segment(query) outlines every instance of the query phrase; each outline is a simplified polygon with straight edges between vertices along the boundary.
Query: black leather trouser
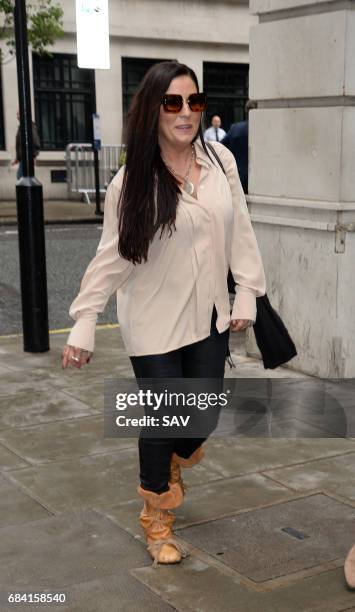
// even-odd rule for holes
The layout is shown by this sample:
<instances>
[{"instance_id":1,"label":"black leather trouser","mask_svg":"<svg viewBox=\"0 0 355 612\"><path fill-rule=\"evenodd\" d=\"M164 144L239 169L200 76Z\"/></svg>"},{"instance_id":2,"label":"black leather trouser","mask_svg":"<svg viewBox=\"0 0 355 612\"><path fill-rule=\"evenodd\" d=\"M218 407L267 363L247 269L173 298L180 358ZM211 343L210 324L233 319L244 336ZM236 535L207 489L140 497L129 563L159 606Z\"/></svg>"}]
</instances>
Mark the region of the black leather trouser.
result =
<instances>
[{"instance_id":1,"label":"black leather trouser","mask_svg":"<svg viewBox=\"0 0 355 612\"><path fill-rule=\"evenodd\" d=\"M219 334L215 324L217 316L215 306L212 315L210 336L200 341L163 354L138 356L130 357L137 381L141 378L209 378L220 379L222 385L224 376L225 360L228 353L229 329ZM139 437L140 478L142 488L158 493L161 493L169 489L168 483L169 477L171 456L174 451L179 457L188 458L207 438L153 438Z\"/></svg>"}]
</instances>

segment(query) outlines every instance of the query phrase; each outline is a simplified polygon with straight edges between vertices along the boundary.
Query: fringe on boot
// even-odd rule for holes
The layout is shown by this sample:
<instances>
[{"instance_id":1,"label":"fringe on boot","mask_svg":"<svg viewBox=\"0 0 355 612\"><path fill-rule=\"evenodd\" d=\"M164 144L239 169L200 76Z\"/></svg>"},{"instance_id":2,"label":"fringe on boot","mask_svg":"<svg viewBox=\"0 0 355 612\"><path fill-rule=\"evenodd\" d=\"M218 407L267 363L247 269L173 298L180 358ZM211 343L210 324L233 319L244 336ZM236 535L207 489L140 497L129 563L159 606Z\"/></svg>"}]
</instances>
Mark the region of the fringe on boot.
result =
<instances>
[{"instance_id":1,"label":"fringe on boot","mask_svg":"<svg viewBox=\"0 0 355 612\"><path fill-rule=\"evenodd\" d=\"M140 515L140 522L144 530L146 538L148 550L153 559L153 567L156 568L158 563L167 564L179 563L182 559L188 555L188 551L181 542L176 539L172 529L175 517L171 510L181 505L183 498L183 491L178 481L174 483L169 483L169 490L160 494L146 490L139 485L137 489L139 494L144 500L144 506Z\"/></svg>"}]
</instances>

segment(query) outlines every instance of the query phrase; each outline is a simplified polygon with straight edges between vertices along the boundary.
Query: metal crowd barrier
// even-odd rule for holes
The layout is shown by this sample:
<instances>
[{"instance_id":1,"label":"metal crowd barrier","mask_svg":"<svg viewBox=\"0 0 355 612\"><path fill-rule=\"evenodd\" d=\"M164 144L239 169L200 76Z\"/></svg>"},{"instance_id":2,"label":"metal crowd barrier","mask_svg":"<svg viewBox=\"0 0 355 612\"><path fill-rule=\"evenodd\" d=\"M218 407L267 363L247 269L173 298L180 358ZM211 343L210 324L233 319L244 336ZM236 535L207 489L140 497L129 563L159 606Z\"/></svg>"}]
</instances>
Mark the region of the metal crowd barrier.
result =
<instances>
[{"instance_id":1,"label":"metal crowd barrier","mask_svg":"<svg viewBox=\"0 0 355 612\"><path fill-rule=\"evenodd\" d=\"M94 154L90 143L69 143L66 149L67 187L69 200L73 194L82 194L87 204L91 204L89 194L95 194ZM108 185L123 163L122 155L124 155L125 145L102 145L99 156L100 193L105 194Z\"/></svg>"}]
</instances>

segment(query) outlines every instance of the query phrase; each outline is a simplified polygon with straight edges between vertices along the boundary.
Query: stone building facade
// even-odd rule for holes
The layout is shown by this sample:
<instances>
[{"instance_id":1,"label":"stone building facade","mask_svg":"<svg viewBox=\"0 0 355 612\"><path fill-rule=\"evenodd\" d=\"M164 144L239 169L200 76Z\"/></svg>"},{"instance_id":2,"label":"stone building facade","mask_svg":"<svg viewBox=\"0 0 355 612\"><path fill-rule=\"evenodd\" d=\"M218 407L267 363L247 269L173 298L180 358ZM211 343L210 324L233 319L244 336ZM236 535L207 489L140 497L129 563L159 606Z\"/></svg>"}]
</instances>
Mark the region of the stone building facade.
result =
<instances>
[{"instance_id":1,"label":"stone building facade","mask_svg":"<svg viewBox=\"0 0 355 612\"><path fill-rule=\"evenodd\" d=\"M51 50L52 58L39 58L30 52L30 65L34 115L41 134L43 149L38 159L36 174L43 185L45 198L66 198L64 148L70 142L87 141L90 136L92 110L95 106L101 120L102 143L107 144L121 144L122 122L134 89L148 67L155 60L176 59L191 66L196 72L202 87L206 87L211 101L209 113L219 112L224 120L225 126L243 117L244 103L247 97L249 61L248 47L250 25L257 20L250 16L248 4L242 0L222 0L218 2L193 0L109 0L110 44L111 70L78 71L76 67L76 29L74 0L59 0L64 12L64 37L58 40ZM4 63L1 70L0 113L0 199L14 198L16 169L9 164L14 157L14 143L17 126L16 111L18 106L17 93L16 61Z\"/></svg>"},{"instance_id":2,"label":"stone building facade","mask_svg":"<svg viewBox=\"0 0 355 612\"><path fill-rule=\"evenodd\" d=\"M251 28L250 47L250 96L258 101L258 108L250 112L249 141L249 199L252 216L266 268L269 293L273 303L293 331L299 354L290 365L309 374L329 378L349 378L355 376L355 103L355 3L317 0L252 0L250 9L258 18L258 24ZM253 337L249 335L248 350L253 353Z\"/></svg>"}]
</instances>

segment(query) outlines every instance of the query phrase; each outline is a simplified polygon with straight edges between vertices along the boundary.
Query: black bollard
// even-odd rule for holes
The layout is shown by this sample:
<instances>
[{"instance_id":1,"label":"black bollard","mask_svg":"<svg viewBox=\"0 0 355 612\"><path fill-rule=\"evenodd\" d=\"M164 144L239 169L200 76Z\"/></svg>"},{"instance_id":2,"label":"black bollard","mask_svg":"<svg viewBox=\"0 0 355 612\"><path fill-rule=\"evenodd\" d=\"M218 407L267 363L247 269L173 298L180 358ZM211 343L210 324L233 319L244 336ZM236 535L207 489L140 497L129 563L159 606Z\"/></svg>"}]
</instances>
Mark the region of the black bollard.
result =
<instances>
[{"instance_id":1,"label":"black bollard","mask_svg":"<svg viewBox=\"0 0 355 612\"><path fill-rule=\"evenodd\" d=\"M14 11L14 19L16 46L21 140L21 151L23 170L23 177L17 182L16 189L19 250L24 351L33 353L49 351L49 334L45 244L43 200L42 186L34 175L33 142L28 52L26 4L25 0L15 0Z\"/></svg>"}]
</instances>

